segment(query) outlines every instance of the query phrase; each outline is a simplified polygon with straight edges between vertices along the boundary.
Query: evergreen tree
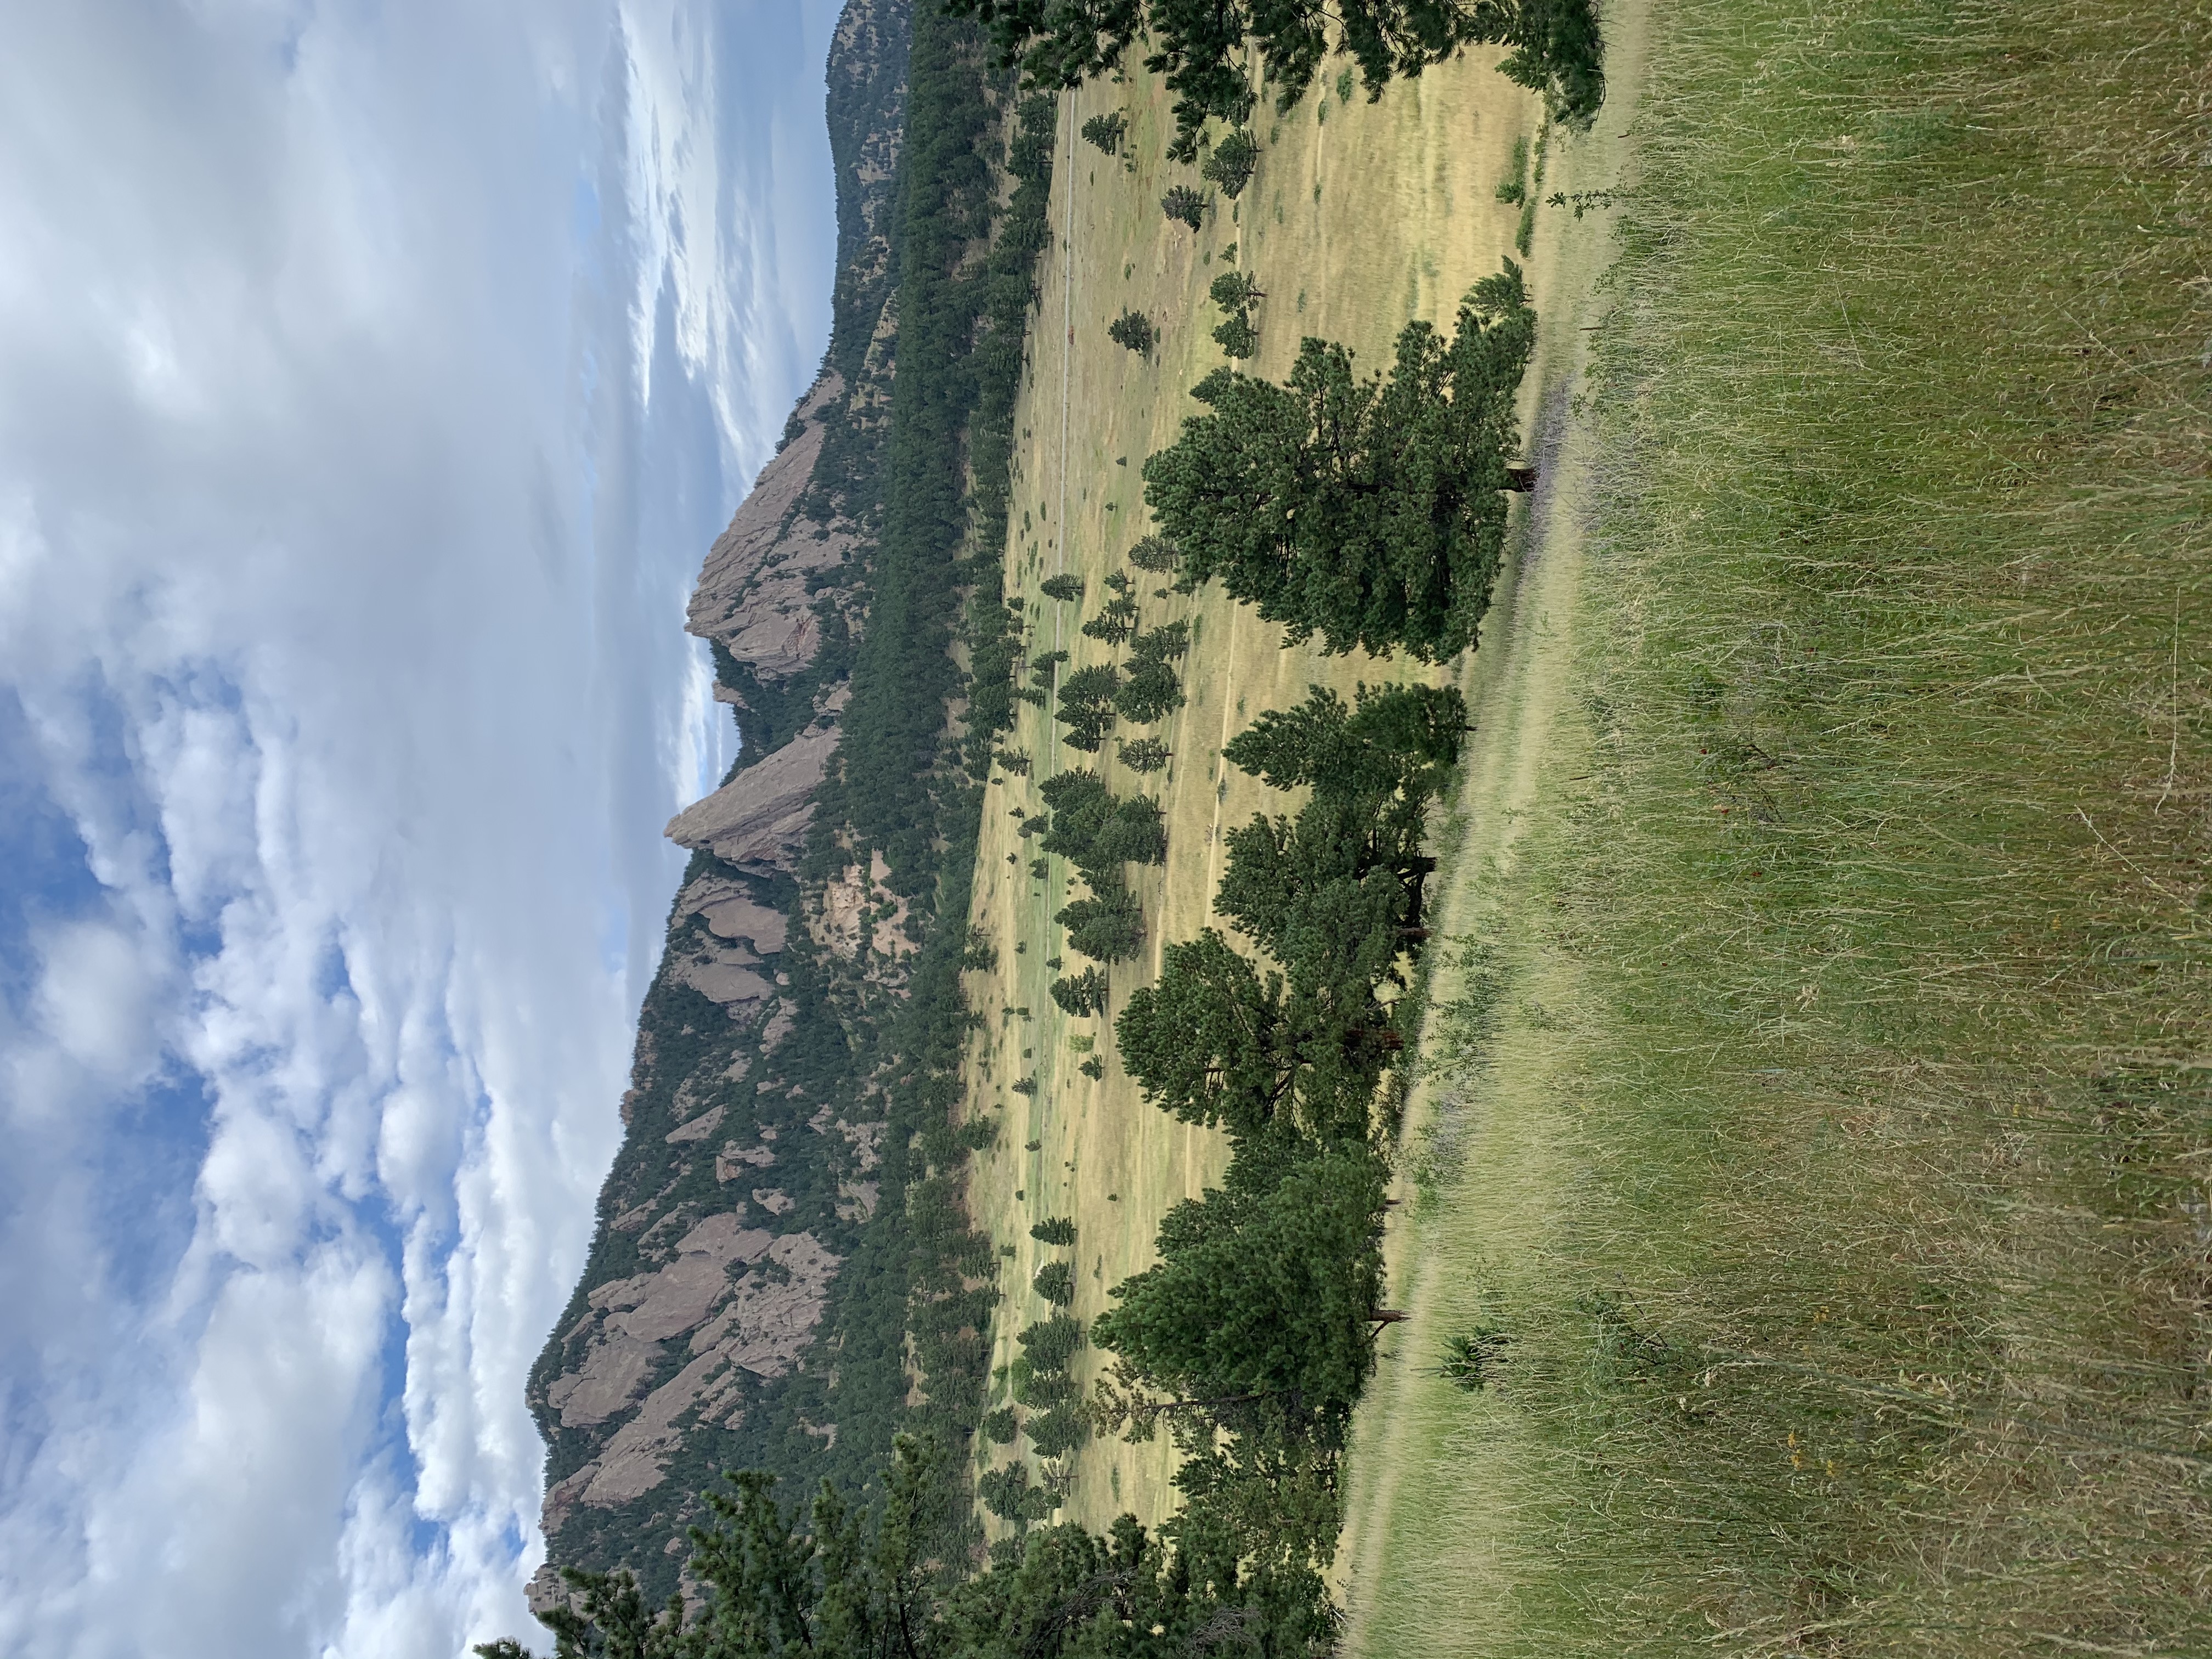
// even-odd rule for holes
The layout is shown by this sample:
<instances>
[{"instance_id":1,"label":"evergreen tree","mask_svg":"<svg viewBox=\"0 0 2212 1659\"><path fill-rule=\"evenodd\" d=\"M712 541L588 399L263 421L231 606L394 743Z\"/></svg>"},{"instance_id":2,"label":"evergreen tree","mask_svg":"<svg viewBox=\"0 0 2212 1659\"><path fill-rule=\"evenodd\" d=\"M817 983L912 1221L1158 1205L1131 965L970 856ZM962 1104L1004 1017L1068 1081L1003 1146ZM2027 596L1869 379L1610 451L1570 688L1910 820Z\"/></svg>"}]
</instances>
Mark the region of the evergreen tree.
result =
<instances>
[{"instance_id":1,"label":"evergreen tree","mask_svg":"<svg viewBox=\"0 0 2212 1659\"><path fill-rule=\"evenodd\" d=\"M1149 354L1157 340L1157 329L1145 313L1126 309L1108 328L1109 337L1117 343L1141 356Z\"/></svg>"},{"instance_id":2,"label":"evergreen tree","mask_svg":"<svg viewBox=\"0 0 2212 1659\"><path fill-rule=\"evenodd\" d=\"M1096 665L1074 672L1061 683L1054 717L1071 727L1066 739L1070 746L1086 752L1097 752L1114 720L1113 699L1121 684L1120 676L1110 665Z\"/></svg>"},{"instance_id":3,"label":"evergreen tree","mask_svg":"<svg viewBox=\"0 0 2212 1659\"><path fill-rule=\"evenodd\" d=\"M1518 269L1510 263L1468 295L1449 345L1425 322L1402 331L1390 381L1358 380L1344 348L1308 339L1285 387L1223 368L1205 378L1193 393L1212 412L1187 418L1178 442L1146 462L1146 500L1163 531L1183 550L1186 580L1216 576L1297 641L1318 634L1331 653L1360 647L1379 655L1401 647L1422 660L1443 660L1473 645L1503 554L1508 459L1518 441L1512 403L1533 343L1534 320Z\"/></svg>"},{"instance_id":4,"label":"evergreen tree","mask_svg":"<svg viewBox=\"0 0 2212 1659\"><path fill-rule=\"evenodd\" d=\"M1117 757L1122 765L1139 774L1149 774L1164 769L1171 757L1171 752L1159 740L1147 738L1133 740L1123 740L1117 746Z\"/></svg>"},{"instance_id":5,"label":"evergreen tree","mask_svg":"<svg viewBox=\"0 0 2212 1659\"><path fill-rule=\"evenodd\" d=\"M1379 1158L1362 1146L1307 1158L1264 1191L1212 1190L1170 1211L1159 1229L1158 1264L1115 1289L1116 1307L1094 1322L1091 1335L1153 1384L1181 1394L1203 1396L1257 1394L1297 1397L1310 1402L1351 1402L1373 1364L1371 1324L1382 1285L1379 1235L1386 1173Z\"/></svg>"},{"instance_id":6,"label":"evergreen tree","mask_svg":"<svg viewBox=\"0 0 2212 1659\"><path fill-rule=\"evenodd\" d=\"M1034 1224L1030 1230L1031 1237L1040 1243L1060 1246L1072 1245L1076 1240L1076 1230L1072 1220L1065 1218L1055 1218Z\"/></svg>"},{"instance_id":7,"label":"evergreen tree","mask_svg":"<svg viewBox=\"0 0 2212 1659\"><path fill-rule=\"evenodd\" d=\"M1135 630L1138 617L1138 607L1134 600L1121 595L1109 601L1082 625L1081 633L1111 646L1119 646L1127 641Z\"/></svg>"},{"instance_id":8,"label":"evergreen tree","mask_svg":"<svg viewBox=\"0 0 2212 1659\"><path fill-rule=\"evenodd\" d=\"M1247 312L1239 310L1231 313L1212 331L1212 337L1222 347L1224 356L1242 361L1256 354L1259 337Z\"/></svg>"},{"instance_id":9,"label":"evergreen tree","mask_svg":"<svg viewBox=\"0 0 2212 1659\"><path fill-rule=\"evenodd\" d=\"M1080 579L1073 575L1062 574L1046 579L1040 585L1040 592L1047 597L1061 601L1079 600L1083 596L1084 586Z\"/></svg>"},{"instance_id":10,"label":"evergreen tree","mask_svg":"<svg viewBox=\"0 0 2212 1659\"><path fill-rule=\"evenodd\" d=\"M1139 568L1157 574L1172 572L1180 562L1180 553L1166 538L1157 534L1151 534L1139 540L1129 552L1129 560Z\"/></svg>"},{"instance_id":11,"label":"evergreen tree","mask_svg":"<svg viewBox=\"0 0 2212 1659\"><path fill-rule=\"evenodd\" d=\"M1072 1304L1074 1293L1073 1267L1066 1261L1054 1261L1044 1265L1033 1278L1033 1289L1039 1297L1053 1305L1064 1307Z\"/></svg>"},{"instance_id":12,"label":"evergreen tree","mask_svg":"<svg viewBox=\"0 0 2212 1659\"><path fill-rule=\"evenodd\" d=\"M1116 155L1128 125L1127 115L1117 110L1112 113L1095 116L1085 121L1081 130L1081 137L1109 156Z\"/></svg>"},{"instance_id":13,"label":"evergreen tree","mask_svg":"<svg viewBox=\"0 0 2212 1659\"><path fill-rule=\"evenodd\" d=\"M1200 167L1200 175L1219 186L1225 197L1235 201L1249 180L1256 167L1259 149L1249 130L1239 127L1224 135Z\"/></svg>"},{"instance_id":14,"label":"evergreen tree","mask_svg":"<svg viewBox=\"0 0 2212 1659\"><path fill-rule=\"evenodd\" d=\"M1188 186L1177 185L1170 189L1162 198L1162 210L1169 220L1181 222L1194 232L1201 228L1206 207L1206 198L1200 192Z\"/></svg>"},{"instance_id":15,"label":"evergreen tree","mask_svg":"<svg viewBox=\"0 0 2212 1659\"><path fill-rule=\"evenodd\" d=\"M1054 921L1067 930L1070 947L1096 961L1107 963L1127 960L1137 954L1144 936L1142 920L1135 898L1125 890L1112 890L1069 902L1055 914Z\"/></svg>"},{"instance_id":16,"label":"evergreen tree","mask_svg":"<svg viewBox=\"0 0 2212 1659\"><path fill-rule=\"evenodd\" d=\"M1260 1135L1286 1109L1297 1061L1283 1015L1281 977L1260 971L1210 927L1195 939L1166 945L1158 981L1133 991L1114 1028L1121 1063L1152 1103L1187 1122L1225 1127L1242 1139Z\"/></svg>"},{"instance_id":17,"label":"evergreen tree","mask_svg":"<svg viewBox=\"0 0 2212 1659\"><path fill-rule=\"evenodd\" d=\"M1215 304L1225 311L1237 311L1245 309L1265 296L1253 276L1242 271L1230 270L1217 276L1210 285L1209 296Z\"/></svg>"},{"instance_id":18,"label":"evergreen tree","mask_svg":"<svg viewBox=\"0 0 2212 1659\"><path fill-rule=\"evenodd\" d=\"M1054 1002L1073 1018L1085 1018L1106 1011L1109 980L1102 969L1093 967L1074 975L1054 978L1048 989Z\"/></svg>"}]
</instances>

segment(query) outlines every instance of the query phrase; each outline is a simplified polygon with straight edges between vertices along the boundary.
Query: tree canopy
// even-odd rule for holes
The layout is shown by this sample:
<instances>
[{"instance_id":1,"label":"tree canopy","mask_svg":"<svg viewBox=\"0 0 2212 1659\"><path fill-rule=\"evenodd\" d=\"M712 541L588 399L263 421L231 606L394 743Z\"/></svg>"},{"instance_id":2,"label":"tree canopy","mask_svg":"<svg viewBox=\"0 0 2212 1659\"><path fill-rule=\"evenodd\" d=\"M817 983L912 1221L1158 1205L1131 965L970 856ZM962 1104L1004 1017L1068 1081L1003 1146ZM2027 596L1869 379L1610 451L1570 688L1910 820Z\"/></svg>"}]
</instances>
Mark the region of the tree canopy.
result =
<instances>
[{"instance_id":1,"label":"tree canopy","mask_svg":"<svg viewBox=\"0 0 2212 1659\"><path fill-rule=\"evenodd\" d=\"M1533 344L1534 321L1519 268L1510 262L1468 295L1449 344L1428 323L1413 322L1401 333L1390 380L1355 377L1351 353L1340 346L1308 338L1285 386L1223 368L1202 380L1192 393L1210 412L1186 418L1179 441L1145 463L1146 499L1163 532L1182 549L1186 581L1221 577L1231 593L1285 626L1291 642L1319 635L1328 652L1406 650L1420 660L1441 661L1473 645L1503 557L1509 463L1518 441L1513 401Z\"/></svg>"},{"instance_id":2,"label":"tree canopy","mask_svg":"<svg viewBox=\"0 0 2212 1659\"><path fill-rule=\"evenodd\" d=\"M1252 39L1284 112L1298 101L1332 51L1352 58L1372 100L1395 77L1415 76L1474 44L1505 45L1515 50L1500 68L1516 80L1545 93L1556 118L1571 125L1587 125L1603 98L1602 46L1590 0L945 0L950 14L976 18L987 27L1005 65L1018 65L1033 85L1070 88L1117 67L1140 36L1151 49L1142 61L1174 94L1178 132L1170 156L1187 162L1196 158L1200 129L1210 116L1241 126L1257 100L1237 58Z\"/></svg>"}]
</instances>

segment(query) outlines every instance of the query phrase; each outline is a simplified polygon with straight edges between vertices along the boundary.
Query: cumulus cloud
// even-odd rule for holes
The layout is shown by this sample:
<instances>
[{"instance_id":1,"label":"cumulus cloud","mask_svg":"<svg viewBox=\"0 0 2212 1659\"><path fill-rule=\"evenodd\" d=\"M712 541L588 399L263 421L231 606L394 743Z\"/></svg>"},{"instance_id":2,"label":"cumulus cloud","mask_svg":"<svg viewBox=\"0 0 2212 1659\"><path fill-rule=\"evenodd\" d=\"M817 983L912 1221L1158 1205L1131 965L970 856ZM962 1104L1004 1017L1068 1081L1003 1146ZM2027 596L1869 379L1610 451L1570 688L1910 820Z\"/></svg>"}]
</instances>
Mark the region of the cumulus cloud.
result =
<instances>
[{"instance_id":1,"label":"cumulus cloud","mask_svg":"<svg viewBox=\"0 0 2212 1659\"><path fill-rule=\"evenodd\" d=\"M526 1371L581 1266L641 995L679 865L658 827L727 764L732 735L680 622L698 559L770 448L825 337L834 225L820 82L834 0L481 0L368 8L248 0L20 8L0 78L0 1650L69 1655L436 1655L524 1625L543 1453L520 1401Z\"/></svg>"}]
</instances>

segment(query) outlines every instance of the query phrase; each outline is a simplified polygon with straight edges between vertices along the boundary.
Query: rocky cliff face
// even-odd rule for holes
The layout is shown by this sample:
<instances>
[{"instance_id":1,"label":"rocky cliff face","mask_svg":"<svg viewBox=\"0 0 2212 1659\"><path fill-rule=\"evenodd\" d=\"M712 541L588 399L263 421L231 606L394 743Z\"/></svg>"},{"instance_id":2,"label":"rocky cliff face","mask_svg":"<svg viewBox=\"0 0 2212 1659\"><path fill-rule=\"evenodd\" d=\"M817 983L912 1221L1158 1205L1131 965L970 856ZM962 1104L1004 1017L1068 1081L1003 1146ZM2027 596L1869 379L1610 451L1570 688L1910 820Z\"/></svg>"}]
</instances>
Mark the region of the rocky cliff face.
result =
<instances>
[{"instance_id":1,"label":"rocky cliff face","mask_svg":"<svg viewBox=\"0 0 2212 1659\"><path fill-rule=\"evenodd\" d=\"M697 1491L732 1464L767 1465L805 1478L836 1445L835 1356L824 1358L825 1316L876 1204L884 1121L863 1103L830 1107L767 1071L821 980L813 957L851 959L881 939L870 974L879 981L901 960L896 914L881 920L866 874L802 884L799 867L848 692L852 642L865 625L876 515L871 471L890 404L896 175L904 112L910 0L848 0L829 58L828 102L839 197L839 271L832 347L819 377L793 412L782 446L708 556L686 626L714 646L720 700L733 705L744 744L738 766L720 788L677 817L667 833L696 855L671 914L666 956L643 1006L632 1085L623 1103L627 1139L601 1198L598 1233L586 1276L532 1374L530 1398L550 1448L544 1522L551 1559L532 1590L540 1607L561 1594L556 1567L629 1565L660 1594L678 1575L669 1543L694 1516Z\"/></svg>"}]
</instances>

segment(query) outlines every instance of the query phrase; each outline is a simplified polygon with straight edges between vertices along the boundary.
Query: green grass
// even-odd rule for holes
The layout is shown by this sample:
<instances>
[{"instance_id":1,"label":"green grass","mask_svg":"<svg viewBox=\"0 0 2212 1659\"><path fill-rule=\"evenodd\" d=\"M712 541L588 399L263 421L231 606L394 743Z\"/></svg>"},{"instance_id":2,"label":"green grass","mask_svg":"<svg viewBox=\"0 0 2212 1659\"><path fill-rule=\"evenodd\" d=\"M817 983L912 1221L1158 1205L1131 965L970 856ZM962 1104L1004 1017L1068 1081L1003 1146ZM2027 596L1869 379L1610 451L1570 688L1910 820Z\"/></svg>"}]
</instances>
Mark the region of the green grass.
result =
<instances>
[{"instance_id":1,"label":"green grass","mask_svg":"<svg viewBox=\"0 0 2212 1659\"><path fill-rule=\"evenodd\" d=\"M1402 1500L1356 1598L1355 1651L1528 1654L2174 1655L2212 1651L2212 1045L2208 1045L2206 628L2212 580L2211 264L2212 8L2104 0L1677 0L1655 22L1607 325L1578 410L1594 471L1579 608L1562 634L1575 701L1516 861L1474 881L1452 926L1484 927L1483 1006L1436 991L1426 1217L1456 1266L1400 1368L1436 1367L1451 1335L1484 1334L1487 1386L1408 1388L1427 1498Z\"/></svg>"}]
</instances>

